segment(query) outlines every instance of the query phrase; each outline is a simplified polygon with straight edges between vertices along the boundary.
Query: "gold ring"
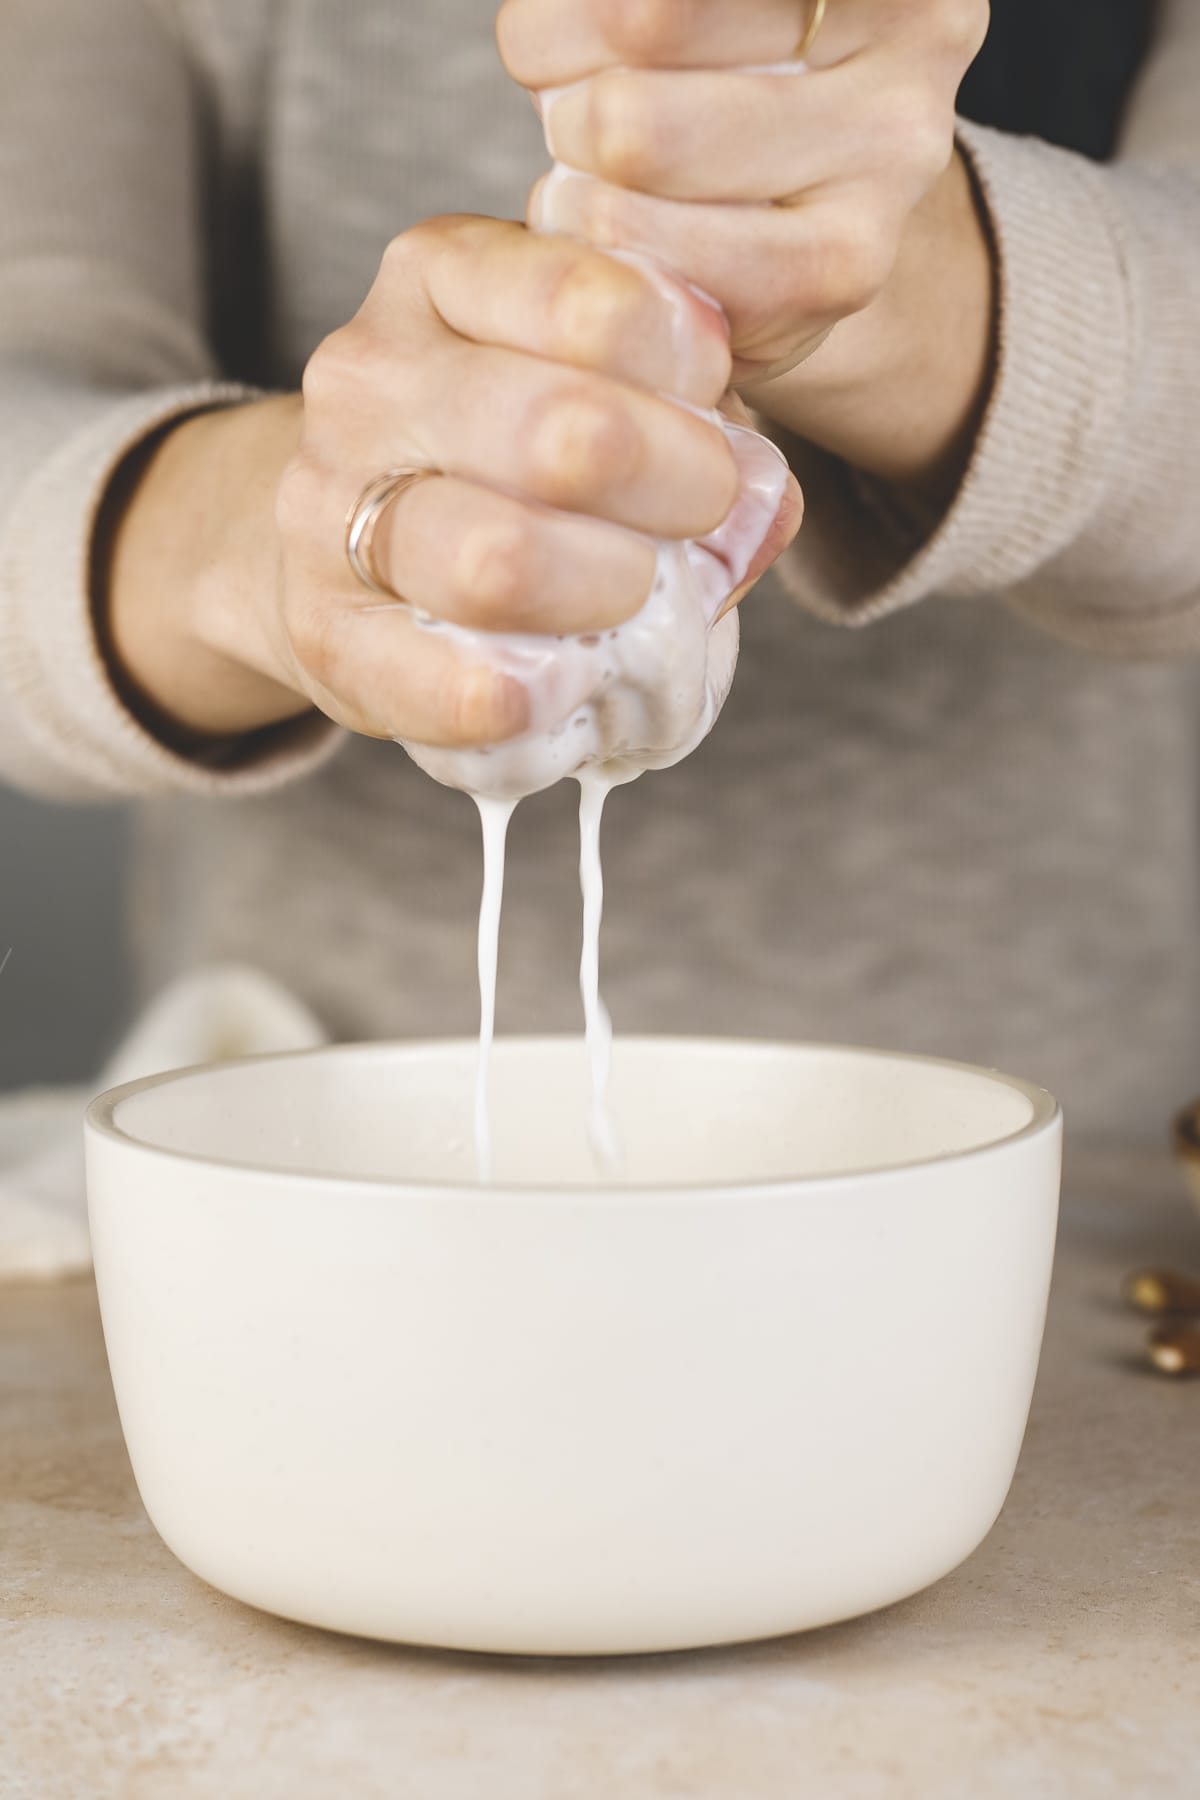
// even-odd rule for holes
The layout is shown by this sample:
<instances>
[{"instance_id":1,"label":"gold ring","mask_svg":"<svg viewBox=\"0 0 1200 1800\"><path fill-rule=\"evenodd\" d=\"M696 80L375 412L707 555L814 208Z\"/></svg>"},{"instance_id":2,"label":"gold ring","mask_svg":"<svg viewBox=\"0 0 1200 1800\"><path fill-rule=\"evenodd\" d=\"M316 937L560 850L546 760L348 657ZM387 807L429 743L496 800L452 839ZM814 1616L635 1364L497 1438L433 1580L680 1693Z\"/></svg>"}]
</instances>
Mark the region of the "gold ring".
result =
<instances>
[{"instance_id":1,"label":"gold ring","mask_svg":"<svg viewBox=\"0 0 1200 1800\"><path fill-rule=\"evenodd\" d=\"M803 35L794 53L794 60L805 61L817 38L824 20L828 0L814 0L813 11Z\"/></svg>"},{"instance_id":2,"label":"gold ring","mask_svg":"<svg viewBox=\"0 0 1200 1800\"><path fill-rule=\"evenodd\" d=\"M384 471L367 484L347 513L345 543L346 556L354 575L368 590L391 599L399 599L394 591L379 579L372 562L371 551L374 529L384 509L419 482L436 474L435 469L399 468Z\"/></svg>"}]
</instances>

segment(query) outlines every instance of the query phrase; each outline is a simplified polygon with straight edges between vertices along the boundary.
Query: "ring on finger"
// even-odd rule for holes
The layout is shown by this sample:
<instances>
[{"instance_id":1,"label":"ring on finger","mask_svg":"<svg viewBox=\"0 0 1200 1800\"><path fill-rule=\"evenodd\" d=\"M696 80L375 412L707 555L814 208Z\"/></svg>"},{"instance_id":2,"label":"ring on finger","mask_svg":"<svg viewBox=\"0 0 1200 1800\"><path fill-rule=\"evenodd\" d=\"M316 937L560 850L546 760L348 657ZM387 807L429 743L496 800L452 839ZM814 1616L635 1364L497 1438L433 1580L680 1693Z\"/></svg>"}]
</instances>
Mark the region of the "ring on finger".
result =
<instances>
[{"instance_id":1,"label":"ring on finger","mask_svg":"<svg viewBox=\"0 0 1200 1800\"><path fill-rule=\"evenodd\" d=\"M372 545L375 528L382 512L412 487L436 474L432 469L411 467L387 469L369 480L346 515L345 552L351 569L358 581L370 591L394 600L401 597L377 575L372 556Z\"/></svg>"},{"instance_id":2,"label":"ring on finger","mask_svg":"<svg viewBox=\"0 0 1200 1800\"><path fill-rule=\"evenodd\" d=\"M827 7L827 0L813 0L812 12L799 44L793 54L793 60L804 61L811 51L823 24Z\"/></svg>"}]
</instances>

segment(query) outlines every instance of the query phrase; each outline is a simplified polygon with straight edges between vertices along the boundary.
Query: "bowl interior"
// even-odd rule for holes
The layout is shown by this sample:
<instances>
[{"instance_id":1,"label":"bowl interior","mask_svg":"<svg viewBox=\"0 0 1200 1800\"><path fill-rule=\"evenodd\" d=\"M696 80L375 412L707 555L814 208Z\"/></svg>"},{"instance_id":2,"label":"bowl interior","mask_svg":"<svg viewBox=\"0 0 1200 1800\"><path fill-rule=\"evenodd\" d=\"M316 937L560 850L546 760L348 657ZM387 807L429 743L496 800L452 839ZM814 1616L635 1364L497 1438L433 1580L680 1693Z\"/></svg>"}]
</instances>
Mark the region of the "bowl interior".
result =
<instances>
[{"instance_id":1,"label":"bowl interior","mask_svg":"<svg viewBox=\"0 0 1200 1800\"><path fill-rule=\"evenodd\" d=\"M1044 1090L996 1073L932 1059L842 1048L707 1040L625 1039L614 1046L610 1104L624 1155L621 1176L600 1182L589 1154L586 1124L590 1088L583 1046L574 1039L510 1040L496 1044L491 1071L495 1185L521 1187L722 1187L849 1174L917 1163L983 1149L1051 1123L1057 1108ZM469 1185L476 1179L472 1122L477 1047L469 1041L353 1046L262 1058L152 1078L100 1097L89 1114L93 1128L185 1157L302 1174L403 1183Z\"/></svg>"}]
</instances>

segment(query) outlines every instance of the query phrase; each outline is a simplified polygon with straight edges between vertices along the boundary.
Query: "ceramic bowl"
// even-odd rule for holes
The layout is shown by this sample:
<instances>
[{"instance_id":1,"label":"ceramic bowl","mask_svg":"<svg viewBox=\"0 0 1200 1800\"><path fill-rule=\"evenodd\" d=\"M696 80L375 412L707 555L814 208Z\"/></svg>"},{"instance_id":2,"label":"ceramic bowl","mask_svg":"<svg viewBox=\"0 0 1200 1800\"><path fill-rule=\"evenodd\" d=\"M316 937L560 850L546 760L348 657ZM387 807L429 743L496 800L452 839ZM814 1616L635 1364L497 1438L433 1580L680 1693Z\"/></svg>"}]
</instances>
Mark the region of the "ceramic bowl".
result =
<instances>
[{"instance_id":1,"label":"ceramic bowl","mask_svg":"<svg viewBox=\"0 0 1200 1800\"><path fill-rule=\"evenodd\" d=\"M146 1510L175 1555L217 1589L278 1615L372 1637L481 1651L569 1655L672 1650L790 1633L882 1607L946 1575L983 1540L1004 1501L1023 1436L1042 1336L1057 1212L1062 1121L1052 1098L1020 1080L948 1062L841 1048L638 1038L616 1044L611 1091L626 1164L617 1184L597 1181L586 1147L587 1070L577 1041L502 1040L493 1059L494 1185L475 1184L470 1124L476 1046L462 1042L333 1048L168 1074L115 1089L91 1105L86 1127L90 1212L104 1329L125 1437Z\"/></svg>"}]
</instances>

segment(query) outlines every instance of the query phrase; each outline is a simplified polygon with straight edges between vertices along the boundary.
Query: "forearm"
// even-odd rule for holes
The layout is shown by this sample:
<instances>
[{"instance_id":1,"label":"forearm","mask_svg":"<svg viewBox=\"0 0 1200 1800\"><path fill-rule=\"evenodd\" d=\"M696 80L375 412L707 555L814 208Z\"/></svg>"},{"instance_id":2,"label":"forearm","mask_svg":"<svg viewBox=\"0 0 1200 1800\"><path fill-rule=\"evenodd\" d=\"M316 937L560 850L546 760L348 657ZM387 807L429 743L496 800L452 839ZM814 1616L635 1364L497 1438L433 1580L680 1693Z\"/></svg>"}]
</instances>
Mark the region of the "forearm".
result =
<instances>
[{"instance_id":1,"label":"forearm","mask_svg":"<svg viewBox=\"0 0 1200 1800\"><path fill-rule=\"evenodd\" d=\"M866 624L933 595L1002 597L1054 635L1095 651L1126 656L1194 655L1200 642L1200 516L1191 501L1200 482L1200 452L1194 427L1200 396L1194 301L1200 269L1200 180L1190 169L1156 163L1103 166L1046 144L978 127L962 127L961 139L980 189L996 245L997 331L984 413L953 500L936 515L878 505L878 484L850 481L839 458L796 439L792 447L808 498L808 524L781 571L806 609L839 624Z\"/></svg>"},{"instance_id":2,"label":"forearm","mask_svg":"<svg viewBox=\"0 0 1200 1800\"><path fill-rule=\"evenodd\" d=\"M184 752L297 717L309 709L306 698L276 679L280 652L271 638L271 600L279 577L274 497L281 471L296 449L301 419L300 398L286 395L196 415L175 424L126 463L114 480L99 520L92 571L97 635L124 703L161 739Z\"/></svg>"},{"instance_id":3,"label":"forearm","mask_svg":"<svg viewBox=\"0 0 1200 1800\"><path fill-rule=\"evenodd\" d=\"M888 483L928 507L940 510L951 498L965 469L987 394L993 358L995 280L992 251L982 211L965 160L957 151L945 174L910 217L893 274L882 293L865 310L842 321L813 355L780 379L745 390L748 403L799 438Z\"/></svg>"}]
</instances>

